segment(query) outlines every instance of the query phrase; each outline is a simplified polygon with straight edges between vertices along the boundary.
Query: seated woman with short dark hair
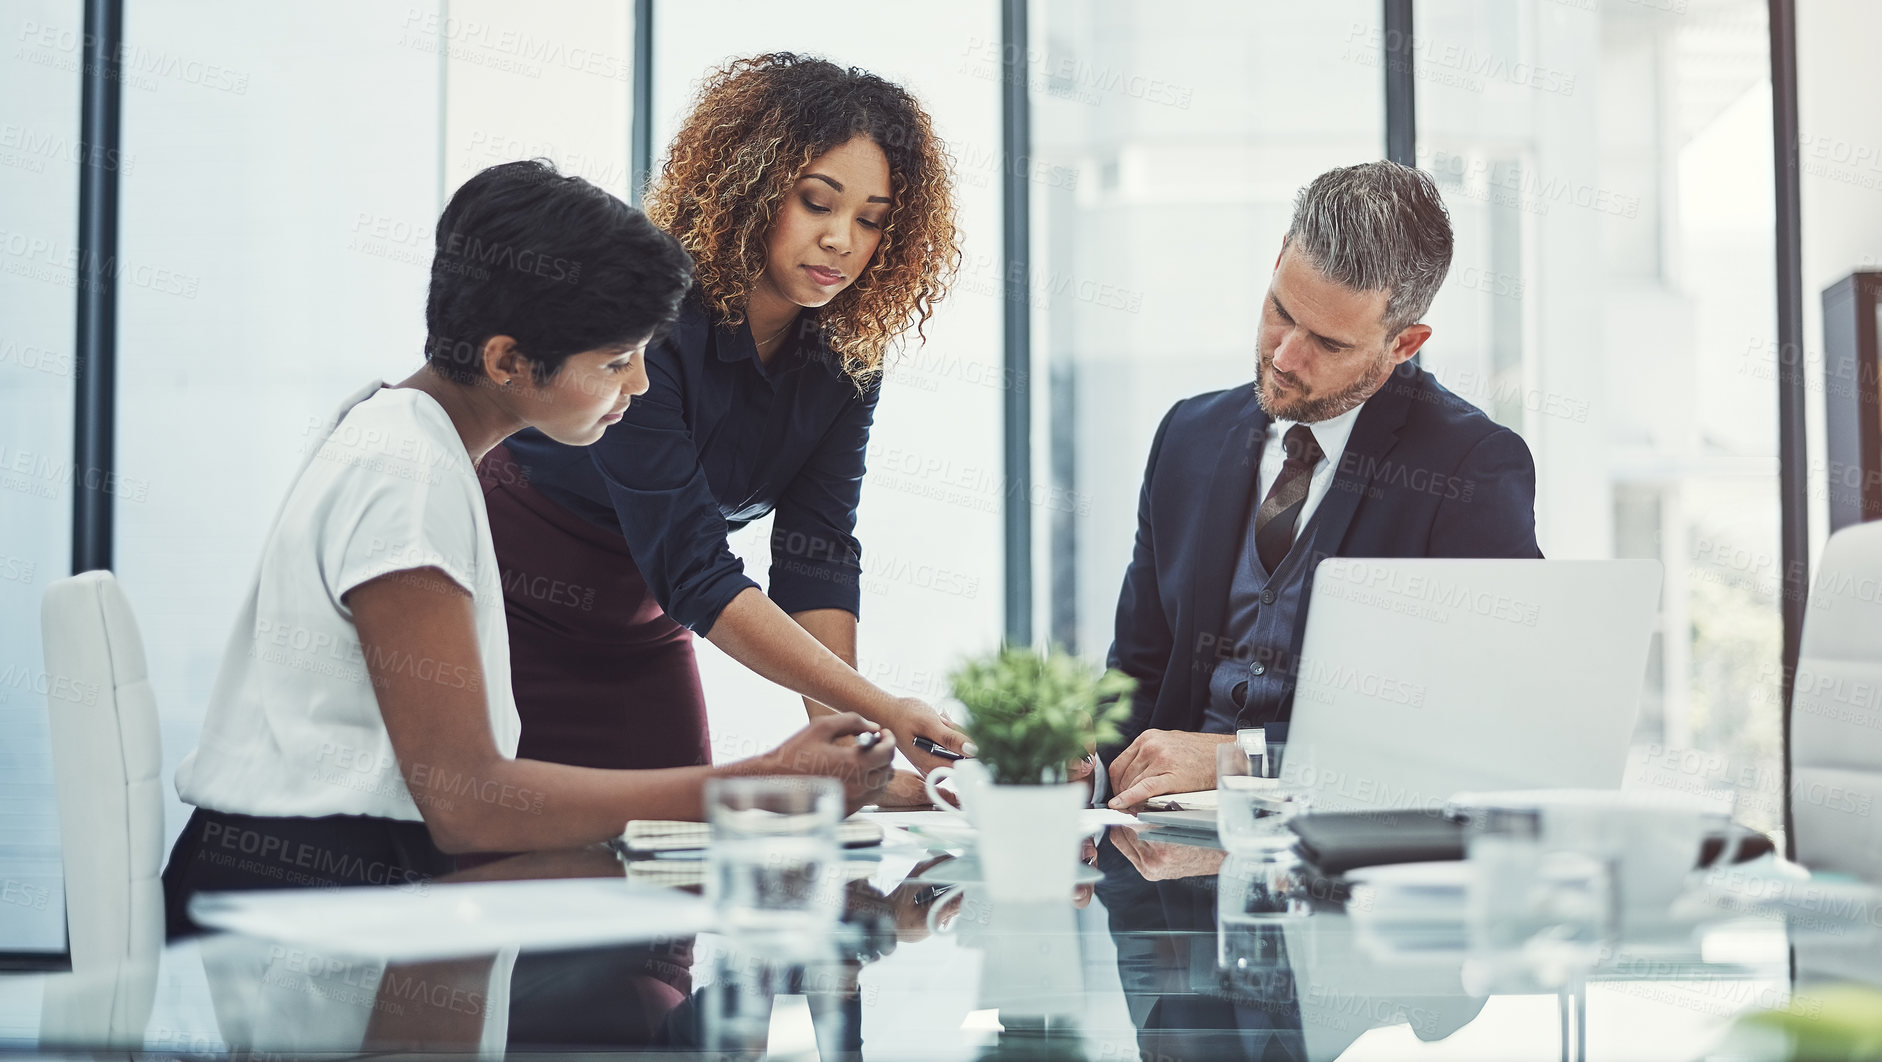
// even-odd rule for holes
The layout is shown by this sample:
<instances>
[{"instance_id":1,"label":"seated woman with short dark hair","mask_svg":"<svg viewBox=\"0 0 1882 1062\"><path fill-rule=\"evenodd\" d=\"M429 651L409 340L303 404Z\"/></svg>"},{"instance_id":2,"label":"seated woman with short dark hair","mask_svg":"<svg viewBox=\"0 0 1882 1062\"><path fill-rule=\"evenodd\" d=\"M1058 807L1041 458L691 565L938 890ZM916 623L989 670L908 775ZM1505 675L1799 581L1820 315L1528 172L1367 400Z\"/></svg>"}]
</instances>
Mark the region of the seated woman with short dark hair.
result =
<instances>
[{"instance_id":1,"label":"seated woman with short dark hair","mask_svg":"<svg viewBox=\"0 0 1882 1062\"><path fill-rule=\"evenodd\" d=\"M178 767L177 793L195 807L163 874L170 934L190 932L186 904L197 890L414 882L452 869L454 853L524 851L599 842L618 835L630 818L700 819L706 779L727 774L814 773L841 778L852 810L887 782L893 739L864 750L843 739L875 727L852 713L817 720L772 753L732 764L634 771L589 769L514 758L521 726L511 689L504 598L476 463L502 439L528 426L570 446L592 444L646 386L645 345L675 318L692 266L676 242L609 193L538 161L487 168L456 191L439 222L427 306L426 366L396 386L376 382L349 397L312 447L265 541L254 582L227 649L198 746Z\"/></svg>"}]
</instances>

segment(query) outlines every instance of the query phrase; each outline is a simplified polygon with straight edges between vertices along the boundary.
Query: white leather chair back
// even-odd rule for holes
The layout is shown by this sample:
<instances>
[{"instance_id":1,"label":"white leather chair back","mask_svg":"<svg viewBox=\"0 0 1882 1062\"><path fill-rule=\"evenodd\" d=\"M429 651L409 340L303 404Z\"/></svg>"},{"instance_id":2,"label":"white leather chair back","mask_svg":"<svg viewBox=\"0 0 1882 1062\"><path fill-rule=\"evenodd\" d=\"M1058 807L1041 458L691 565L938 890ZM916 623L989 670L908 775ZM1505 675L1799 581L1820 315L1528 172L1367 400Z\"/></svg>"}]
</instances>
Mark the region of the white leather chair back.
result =
<instances>
[{"instance_id":1,"label":"white leather chair back","mask_svg":"<svg viewBox=\"0 0 1882 1062\"><path fill-rule=\"evenodd\" d=\"M1847 873L1882 883L1882 521L1844 529L1830 538L1810 591L1793 694L1791 720L1792 812L1798 861L1812 869Z\"/></svg>"},{"instance_id":2,"label":"white leather chair back","mask_svg":"<svg viewBox=\"0 0 1882 1062\"><path fill-rule=\"evenodd\" d=\"M71 958L74 972L111 970L126 960L152 960L163 946L164 922L160 877L164 842L160 731L140 633L125 595L110 571L91 571L52 583L42 602L43 645L47 675L51 741L62 846Z\"/></svg>"}]
</instances>

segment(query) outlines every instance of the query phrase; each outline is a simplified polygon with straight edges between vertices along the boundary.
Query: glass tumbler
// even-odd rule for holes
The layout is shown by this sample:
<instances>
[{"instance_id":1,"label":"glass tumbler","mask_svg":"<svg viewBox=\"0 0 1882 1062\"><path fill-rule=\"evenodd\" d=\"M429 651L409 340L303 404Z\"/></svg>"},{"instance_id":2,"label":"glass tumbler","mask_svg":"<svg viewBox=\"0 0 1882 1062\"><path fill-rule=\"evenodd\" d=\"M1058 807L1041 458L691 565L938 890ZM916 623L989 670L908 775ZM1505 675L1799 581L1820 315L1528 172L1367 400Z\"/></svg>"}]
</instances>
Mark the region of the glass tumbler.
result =
<instances>
[{"instance_id":1,"label":"glass tumbler","mask_svg":"<svg viewBox=\"0 0 1882 1062\"><path fill-rule=\"evenodd\" d=\"M1306 806L1304 796L1289 797L1283 791L1280 774L1283 745L1266 743L1261 729L1239 731L1236 740L1216 746L1217 816L1218 836L1224 848L1233 853L1269 851L1291 847L1295 838L1286 823Z\"/></svg>"},{"instance_id":2,"label":"glass tumbler","mask_svg":"<svg viewBox=\"0 0 1882 1062\"><path fill-rule=\"evenodd\" d=\"M828 933L842 913L844 884L837 828L844 812L843 788L835 778L787 777L715 779L707 783L706 800L711 836L708 852L707 897L716 907L723 930L732 933Z\"/></svg>"}]
</instances>

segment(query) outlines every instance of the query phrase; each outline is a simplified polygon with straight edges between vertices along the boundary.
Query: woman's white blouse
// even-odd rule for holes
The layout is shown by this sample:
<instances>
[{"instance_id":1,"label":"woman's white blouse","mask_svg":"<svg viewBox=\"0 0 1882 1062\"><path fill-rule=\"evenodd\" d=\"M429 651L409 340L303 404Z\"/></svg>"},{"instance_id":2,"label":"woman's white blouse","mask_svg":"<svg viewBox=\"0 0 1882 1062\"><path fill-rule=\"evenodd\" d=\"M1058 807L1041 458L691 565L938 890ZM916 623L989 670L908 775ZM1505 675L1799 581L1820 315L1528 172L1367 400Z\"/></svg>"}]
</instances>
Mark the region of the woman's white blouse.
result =
<instances>
[{"instance_id":1,"label":"woman's white blouse","mask_svg":"<svg viewBox=\"0 0 1882 1062\"><path fill-rule=\"evenodd\" d=\"M469 592L473 599L481 668L424 658L378 661L430 681L483 693L497 748L514 757L521 728L510 684L509 650L501 583L481 486L462 442L443 407L421 390L385 388L377 382L349 398L328 427L310 440L313 451L291 487L265 543L255 580L225 653L198 746L177 769L177 794L187 803L217 811L262 816L366 815L408 821L422 819L394 756L345 593L387 573L435 567ZM482 779L434 778L450 799L480 800Z\"/></svg>"}]
</instances>

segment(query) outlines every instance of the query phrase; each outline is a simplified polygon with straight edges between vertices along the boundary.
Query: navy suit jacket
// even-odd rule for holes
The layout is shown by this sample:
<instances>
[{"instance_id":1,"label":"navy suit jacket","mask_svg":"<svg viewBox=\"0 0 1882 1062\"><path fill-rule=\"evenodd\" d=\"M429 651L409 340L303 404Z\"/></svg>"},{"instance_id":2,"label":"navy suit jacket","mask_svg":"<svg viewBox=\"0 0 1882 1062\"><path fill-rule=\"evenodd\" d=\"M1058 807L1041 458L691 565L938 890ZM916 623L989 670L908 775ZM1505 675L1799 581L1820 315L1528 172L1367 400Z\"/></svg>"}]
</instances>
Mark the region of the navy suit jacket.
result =
<instances>
[{"instance_id":1,"label":"navy suit jacket","mask_svg":"<svg viewBox=\"0 0 1882 1062\"><path fill-rule=\"evenodd\" d=\"M1204 719L1211 673L1237 639L1224 629L1228 595L1247 523L1252 517L1257 475L1270 419L1259 407L1252 384L1181 400L1166 415L1153 440L1142 487L1133 556L1120 595L1108 664L1131 675L1138 683L1120 745L1106 750L1107 760L1146 729L1200 731ZM1407 558L1540 558L1534 519L1535 468L1525 441L1407 362L1366 402L1355 423L1332 484L1294 546L1313 551L1286 661L1297 659L1311 598L1312 567L1326 557ZM1281 716L1291 707L1291 688Z\"/></svg>"}]
</instances>

